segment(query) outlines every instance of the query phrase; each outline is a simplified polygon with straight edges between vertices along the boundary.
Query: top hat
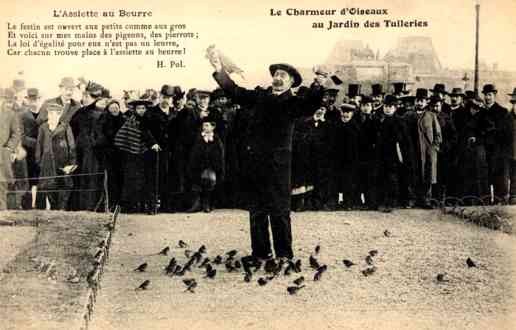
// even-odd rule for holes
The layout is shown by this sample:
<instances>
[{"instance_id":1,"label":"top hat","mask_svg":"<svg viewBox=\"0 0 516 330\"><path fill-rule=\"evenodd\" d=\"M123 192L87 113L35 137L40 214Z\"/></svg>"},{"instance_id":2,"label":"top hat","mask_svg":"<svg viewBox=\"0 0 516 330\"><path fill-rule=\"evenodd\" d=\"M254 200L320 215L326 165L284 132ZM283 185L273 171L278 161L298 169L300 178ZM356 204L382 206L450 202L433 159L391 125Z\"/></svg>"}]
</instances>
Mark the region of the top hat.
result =
<instances>
[{"instance_id":1,"label":"top hat","mask_svg":"<svg viewBox=\"0 0 516 330\"><path fill-rule=\"evenodd\" d=\"M491 93L489 92L496 93L497 93L497 90L495 85L493 84L486 84L483 86L482 93L484 94Z\"/></svg>"},{"instance_id":2,"label":"top hat","mask_svg":"<svg viewBox=\"0 0 516 330\"><path fill-rule=\"evenodd\" d=\"M73 77L65 77L63 78L62 78L60 83L59 86L59 87L70 88L76 88L77 86L77 84Z\"/></svg>"},{"instance_id":3,"label":"top hat","mask_svg":"<svg viewBox=\"0 0 516 330\"><path fill-rule=\"evenodd\" d=\"M515 89L514 87L513 92L512 94L508 94L510 97L511 95L511 99L510 102L512 103L516 103L516 87Z\"/></svg>"},{"instance_id":4,"label":"top hat","mask_svg":"<svg viewBox=\"0 0 516 330\"><path fill-rule=\"evenodd\" d=\"M284 63L279 63L277 64L273 64L269 66L269 70L271 75L274 75L276 71L280 69L286 71L293 78L294 82L292 86L292 87L296 87L300 85L302 81L302 78L299 72L292 66L288 64Z\"/></svg>"},{"instance_id":5,"label":"top hat","mask_svg":"<svg viewBox=\"0 0 516 330\"><path fill-rule=\"evenodd\" d=\"M464 96L464 93L462 88L458 87L457 88L453 88L451 92L448 94L451 96Z\"/></svg>"},{"instance_id":6,"label":"top hat","mask_svg":"<svg viewBox=\"0 0 516 330\"><path fill-rule=\"evenodd\" d=\"M14 82L13 83L12 88L17 92L25 89L25 81L21 79L16 79L12 81Z\"/></svg>"},{"instance_id":7,"label":"top hat","mask_svg":"<svg viewBox=\"0 0 516 330\"><path fill-rule=\"evenodd\" d=\"M397 82L393 83L393 93L396 94L405 94L405 95L410 93L410 91L407 87L405 82Z\"/></svg>"},{"instance_id":8,"label":"top hat","mask_svg":"<svg viewBox=\"0 0 516 330\"><path fill-rule=\"evenodd\" d=\"M436 83L438 84L435 84L433 89L430 91L435 94L439 93L448 94L446 90L445 84L440 83Z\"/></svg>"},{"instance_id":9,"label":"top hat","mask_svg":"<svg viewBox=\"0 0 516 330\"><path fill-rule=\"evenodd\" d=\"M372 103L373 101L371 97L365 95L361 95L361 100L360 102L361 104Z\"/></svg>"},{"instance_id":10,"label":"top hat","mask_svg":"<svg viewBox=\"0 0 516 330\"><path fill-rule=\"evenodd\" d=\"M383 89L383 85L379 84L373 84L371 87L372 91L371 96L379 96L384 94Z\"/></svg>"},{"instance_id":11,"label":"top hat","mask_svg":"<svg viewBox=\"0 0 516 330\"><path fill-rule=\"evenodd\" d=\"M347 96L351 97L355 97L361 94L361 85L359 84L349 84L348 87L348 91Z\"/></svg>"},{"instance_id":12,"label":"top hat","mask_svg":"<svg viewBox=\"0 0 516 330\"><path fill-rule=\"evenodd\" d=\"M428 99L428 90L424 88L418 88L416 91L416 99Z\"/></svg>"}]
</instances>

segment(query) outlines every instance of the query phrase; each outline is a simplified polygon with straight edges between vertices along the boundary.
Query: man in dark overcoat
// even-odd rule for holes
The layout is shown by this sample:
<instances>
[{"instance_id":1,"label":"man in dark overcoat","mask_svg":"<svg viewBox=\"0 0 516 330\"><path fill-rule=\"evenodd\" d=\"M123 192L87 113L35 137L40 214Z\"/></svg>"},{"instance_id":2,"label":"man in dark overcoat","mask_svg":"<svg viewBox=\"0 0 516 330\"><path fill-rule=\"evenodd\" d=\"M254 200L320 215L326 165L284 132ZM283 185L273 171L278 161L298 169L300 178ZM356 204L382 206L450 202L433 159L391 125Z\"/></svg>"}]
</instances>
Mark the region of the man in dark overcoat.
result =
<instances>
[{"instance_id":1,"label":"man in dark overcoat","mask_svg":"<svg viewBox=\"0 0 516 330\"><path fill-rule=\"evenodd\" d=\"M244 107L249 106L255 111L248 141L247 149L252 160L246 170L248 174L251 194L249 211L250 217L252 256L261 259L267 259L272 257L271 244L269 236L269 220L271 225L275 253L277 258L293 258L291 223L290 213L292 135L294 127L294 121L303 114L303 100L293 94L291 88L299 86L302 80L301 75L293 66L286 64L273 64L268 68L273 78L271 89L263 90L250 90L237 86L225 71L218 56L214 55L209 59L216 71L213 76L217 82L232 98L236 102Z\"/></svg>"}]
</instances>

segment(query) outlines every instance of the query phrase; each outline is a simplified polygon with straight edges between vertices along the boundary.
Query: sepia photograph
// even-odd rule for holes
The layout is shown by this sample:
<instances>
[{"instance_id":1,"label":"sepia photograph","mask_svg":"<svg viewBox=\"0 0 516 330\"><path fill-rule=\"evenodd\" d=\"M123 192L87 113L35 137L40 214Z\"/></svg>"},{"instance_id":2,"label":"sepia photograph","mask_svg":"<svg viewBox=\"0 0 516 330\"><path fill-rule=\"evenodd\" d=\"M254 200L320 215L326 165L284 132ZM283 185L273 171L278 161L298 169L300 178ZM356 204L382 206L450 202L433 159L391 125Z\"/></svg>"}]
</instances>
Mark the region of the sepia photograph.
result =
<instances>
[{"instance_id":1,"label":"sepia photograph","mask_svg":"<svg viewBox=\"0 0 516 330\"><path fill-rule=\"evenodd\" d=\"M74 0L6 0L1 2L0 158L0 329L134 330L147 329L516 329L516 60L516 2L512 0L275 0L254 1Z\"/></svg>"}]
</instances>

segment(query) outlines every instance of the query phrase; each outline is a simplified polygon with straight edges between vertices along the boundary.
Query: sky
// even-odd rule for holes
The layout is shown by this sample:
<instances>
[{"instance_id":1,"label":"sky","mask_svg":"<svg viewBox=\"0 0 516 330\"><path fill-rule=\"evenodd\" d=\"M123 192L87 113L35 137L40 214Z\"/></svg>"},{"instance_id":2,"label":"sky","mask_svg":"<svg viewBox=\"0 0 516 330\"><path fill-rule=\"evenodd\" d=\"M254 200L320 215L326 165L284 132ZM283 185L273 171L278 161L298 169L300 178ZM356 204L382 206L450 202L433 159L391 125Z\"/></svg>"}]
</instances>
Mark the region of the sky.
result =
<instances>
[{"instance_id":1,"label":"sky","mask_svg":"<svg viewBox=\"0 0 516 330\"><path fill-rule=\"evenodd\" d=\"M85 77L99 82L115 92L125 89L153 87L158 89L163 83L178 84L186 88L194 87L209 88L216 87L211 75L212 69L205 57L205 49L211 44L215 44L246 72L246 80L239 83L249 87L255 86L257 77L265 75L270 63L287 62L300 67L310 67L325 61L337 41L344 39L362 40L374 50L379 50L382 57L389 49L396 47L397 38L416 35L432 37L433 43L443 67L454 68L473 68L474 61L475 13L475 0L395 0L385 1L377 0L311 1L303 0L227 1L211 2L195 0L184 1L130 0L121 1L97 0L81 1L71 0L61 1L3 0L0 5L2 11L0 41L2 45L0 87L7 87L21 70L28 85L40 88L44 95L50 97L56 94L59 81L64 76ZM184 60L186 69L157 69L154 57L91 57L86 59L65 57L19 57L6 55L7 22L28 24L73 23L136 23L187 24L189 31L199 32L199 39L185 43L187 53ZM516 24L516 0L480 0L481 10L480 47L480 59L490 63L498 63L499 69L516 71L516 41L514 35ZM328 30L312 29L312 22L350 19L361 22L367 20L366 16L270 16L270 9L340 9L345 8L388 9L390 19L420 20L428 21L429 26L425 28L336 29ZM153 11L153 18L112 18L104 19L82 18L52 18L52 9L75 10L132 10ZM383 16L372 16L372 20L382 20Z\"/></svg>"}]
</instances>

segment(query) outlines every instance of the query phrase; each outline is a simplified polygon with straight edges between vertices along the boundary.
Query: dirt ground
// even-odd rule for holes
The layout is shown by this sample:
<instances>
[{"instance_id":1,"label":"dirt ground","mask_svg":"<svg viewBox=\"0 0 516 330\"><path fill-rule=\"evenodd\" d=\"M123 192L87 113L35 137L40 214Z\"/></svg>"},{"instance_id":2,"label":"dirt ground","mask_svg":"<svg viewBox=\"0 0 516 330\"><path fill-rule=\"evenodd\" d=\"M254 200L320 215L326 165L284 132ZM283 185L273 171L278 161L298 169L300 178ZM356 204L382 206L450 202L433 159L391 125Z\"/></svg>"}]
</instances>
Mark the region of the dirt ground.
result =
<instances>
[{"instance_id":1,"label":"dirt ground","mask_svg":"<svg viewBox=\"0 0 516 330\"><path fill-rule=\"evenodd\" d=\"M97 244L103 239L108 230L103 226L110 221L110 216L106 214L80 212L32 211L22 211L10 212L0 212L0 218L17 222L16 226L0 227L1 242L0 255L2 259L0 263L1 276L0 281L0 329L78 329L80 317L84 312L84 297L88 287L86 279L88 272L91 271ZM79 280L76 284L67 280L75 273Z\"/></svg>"},{"instance_id":2,"label":"dirt ground","mask_svg":"<svg viewBox=\"0 0 516 330\"><path fill-rule=\"evenodd\" d=\"M242 211L218 210L210 214L166 214L155 216L120 215L91 325L92 329L273 329L427 329L516 329L514 274L516 269L516 237L461 222L450 216L443 216L439 211L401 210L388 214L373 212L297 213L292 218L295 253L303 262L303 273L277 277L263 287L255 281L265 273L255 274L251 283L244 282L242 273L228 273L223 266L216 266L217 276L212 280L204 278L204 272L197 268L183 277L167 277L163 270L171 257L176 257L181 264L185 262L184 249L176 247L179 239L186 241L192 251L205 244L210 258L236 248L241 256L249 253L249 227L247 213ZM322 245L317 259L329 267L319 282L313 282L314 271L308 267L308 258L317 244ZM367 267L364 259L372 248L380 252L373 259L378 271L366 277L360 272ZM285 289L300 275L304 275L306 286L295 295L289 295ZM199 284L194 293L185 292L183 278L195 278ZM148 268L143 274L132 270L143 262L148 262ZM134 290L146 279L151 281L148 290ZM169 256L156 255L164 246L171 246ZM343 266L342 259L350 259L358 265L348 268ZM436 275L445 272L448 282L437 282ZM469 256L479 267L468 268L465 261ZM389 237L383 235L385 229L393 234Z\"/></svg>"}]
</instances>

